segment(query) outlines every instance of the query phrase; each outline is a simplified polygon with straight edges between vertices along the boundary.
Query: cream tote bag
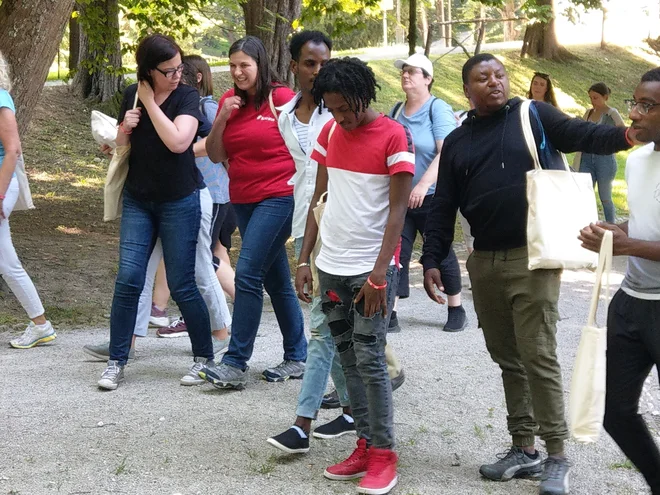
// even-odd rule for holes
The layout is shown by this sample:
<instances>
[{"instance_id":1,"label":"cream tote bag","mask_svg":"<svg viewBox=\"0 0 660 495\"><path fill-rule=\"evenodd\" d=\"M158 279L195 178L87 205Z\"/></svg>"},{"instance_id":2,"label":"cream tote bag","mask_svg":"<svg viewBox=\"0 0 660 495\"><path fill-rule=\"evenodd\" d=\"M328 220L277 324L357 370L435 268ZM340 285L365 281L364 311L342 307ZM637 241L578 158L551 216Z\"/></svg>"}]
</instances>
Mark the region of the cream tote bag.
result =
<instances>
[{"instance_id":1,"label":"cream tote bag","mask_svg":"<svg viewBox=\"0 0 660 495\"><path fill-rule=\"evenodd\" d=\"M607 306L610 300L610 275L612 262L613 236L610 231L606 231L601 247L595 285L593 290L587 325L583 328L574 366L571 384L569 402L569 414L571 434L576 441L583 443L592 443L598 440L605 412L606 362L607 328L597 326L596 317L602 283L603 274L605 274L605 301Z\"/></svg>"},{"instance_id":2,"label":"cream tote bag","mask_svg":"<svg viewBox=\"0 0 660 495\"><path fill-rule=\"evenodd\" d=\"M521 119L525 141L534 162L534 169L527 172L527 195L528 205L527 238L529 257L529 269L569 269L596 268L598 255L581 247L581 242L577 239L580 229L598 220L598 215L591 175L587 173L572 173L562 153L565 170L543 170L541 166L530 121L530 100L525 100L521 106Z\"/></svg>"},{"instance_id":3,"label":"cream tote bag","mask_svg":"<svg viewBox=\"0 0 660 495\"><path fill-rule=\"evenodd\" d=\"M22 153L17 159L15 169L15 173L19 187L19 194L16 203L14 207L14 211L26 210L35 208L32 197L27 175L25 170L24 159Z\"/></svg>"},{"instance_id":4,"label":"cream tote bag","mask_svg":"<svg viewBox=\"0 0 660 495\"><path fill-rule=\"evenodd\" d=\"M129 167L130 144L123 146L117 146L111 160L109 165L104 188L104 215L103 220L107 222L117 219L121 216L123 190ZM138 96L136 92L133 109L137 106Z\"/></svg>"}]
</instances>

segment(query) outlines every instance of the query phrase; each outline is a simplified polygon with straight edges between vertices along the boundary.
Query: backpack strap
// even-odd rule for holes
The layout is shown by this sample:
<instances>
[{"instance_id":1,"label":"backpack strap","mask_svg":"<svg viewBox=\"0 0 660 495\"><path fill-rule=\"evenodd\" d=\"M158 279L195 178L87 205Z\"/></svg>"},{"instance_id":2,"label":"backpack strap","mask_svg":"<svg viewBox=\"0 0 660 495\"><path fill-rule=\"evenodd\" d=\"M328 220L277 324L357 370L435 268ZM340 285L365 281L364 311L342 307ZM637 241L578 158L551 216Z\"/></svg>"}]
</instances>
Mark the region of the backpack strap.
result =
<instances>
[{"instance_id":1,"label":"backpack strap","mask_svg":"<svg viewBox=\"0 0 660 495\"><path fill-rule=\"evenodd\" d=\"M337 125L336 121L334 121L329 131L328 138L328 145L334 132Z\"/></svg>"},{"instance_id":2,"label":"backpack strap","mask_svg":"<svg viewBox=\"0 0 660 495\"><path fill-rule=\"evenodd\" d=\"M274 116L276 121L278 121L279 117L275 106L273 100L273 93L275 88L273 88L269 93L268 99L270 108L272 113Z\"/></svg>"},{"instance_id":3,"label":"backpack strap","mask_svg":"<svg viewBox=\"0 0 660 495\"><path fill-rule=\"evenodd\" d=\"M435 102L439 99L434 96L432 96L432 101L429 110L429 118L432 125L433 125L433 107L435 103Z\"/></svg>"},{"instance_id":4,"label":"backpack strap","mask_svg":"<svg viewBox=\"0 0 660 495\"><path fill-rule=\"evenodd\" d=\"M395 104L395 105L392 111L392 119L397 120L400 114L403 109L403 103L404 102L400 101Z\"/></svg>"}]
</instances>

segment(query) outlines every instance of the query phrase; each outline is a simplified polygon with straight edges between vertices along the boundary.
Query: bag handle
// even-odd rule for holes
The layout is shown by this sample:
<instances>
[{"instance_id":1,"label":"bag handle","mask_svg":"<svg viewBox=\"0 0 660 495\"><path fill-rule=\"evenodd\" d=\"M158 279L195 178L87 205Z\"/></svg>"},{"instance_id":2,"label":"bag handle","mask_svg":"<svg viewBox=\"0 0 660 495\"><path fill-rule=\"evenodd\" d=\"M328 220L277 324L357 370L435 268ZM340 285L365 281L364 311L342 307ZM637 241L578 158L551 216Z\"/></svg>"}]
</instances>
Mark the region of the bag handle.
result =
<instances>
[{"instance_id":1,"label":"bag handle","mask_svg":"<svg viewBox=\"0 0 660 495\"><path fill-rule=\"evenodd\" d=\"M276 108L273 101L273 93L274 89L271 89L268 96L269 105L272 113L274 115L276 122L279 118Z\"/></svg>"},{"instance_id":2,"label":"bag handle","mask_svg":"<svg viewBox=\"0 0 660 495\"><path fill-rule=\"evenodd\" d=\"M136 88L136 91L134 99L133 110L136 109L138 101L138 92Z\"/></svg>"},{"instance_id":3,"label":"bag handle","mask_svg":"<svg viewBox=\"0 0 660 495\"><path fill-rule=\"evenodd\" d=\"M522 128L525 141L529 152L534 162L534 168L537 170L541 170L540 162L536 145L536 142L531 125L530 116L530 110L531 100L528 99L523 101L520 107L520 112Z\"/></svg>"},{"instance_id":4,"label":"bag handle","mask_svg":"<svg viewBox=\"0 0 660 495\"><path fill-rule=\"evenodd\" d=\"M610 277L613 254L613 235L611 231L606 230L603 238L601 244L598 267L596 271L596 279L592 295L587 325L590 326L595 326L596 315L598 307L602 285L603 274L605 274L606 284L605 290L606 298L606 304L609 305L610 297Z\"/></svg>"}]
</instances>

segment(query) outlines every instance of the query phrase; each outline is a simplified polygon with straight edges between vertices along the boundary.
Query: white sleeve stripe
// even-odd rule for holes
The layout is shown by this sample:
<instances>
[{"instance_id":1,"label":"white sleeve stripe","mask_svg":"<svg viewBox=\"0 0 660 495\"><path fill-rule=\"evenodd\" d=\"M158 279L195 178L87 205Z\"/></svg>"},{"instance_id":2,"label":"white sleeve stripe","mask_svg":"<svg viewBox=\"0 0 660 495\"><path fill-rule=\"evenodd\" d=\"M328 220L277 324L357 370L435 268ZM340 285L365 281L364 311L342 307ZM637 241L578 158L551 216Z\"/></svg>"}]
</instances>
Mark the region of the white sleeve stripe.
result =
<instances>
[{"instance_id":1,"label":"white sleeve stripe","mask_svg":"<svg viewBox=\"0 0 660 495\"><path fill-rule=\"evenodd\" d=\"M315 150L325 157L327 156L327 153L326 149L322 147L318 141L317 141L314 147Z\"/></svg>"},{"instance_id":2,"label":"white sleeve stripe","mask_svg":"<svg viewBox=\"0 0 660 495\"><path fill-rule=\"evenodd\" d=\"M415 157L414 153L408 152L399 152L392 155L387 158L387 166L389 167L397 163L404 162L409 162L413 164L415 163Z\"/></svg>"}]
</instances>

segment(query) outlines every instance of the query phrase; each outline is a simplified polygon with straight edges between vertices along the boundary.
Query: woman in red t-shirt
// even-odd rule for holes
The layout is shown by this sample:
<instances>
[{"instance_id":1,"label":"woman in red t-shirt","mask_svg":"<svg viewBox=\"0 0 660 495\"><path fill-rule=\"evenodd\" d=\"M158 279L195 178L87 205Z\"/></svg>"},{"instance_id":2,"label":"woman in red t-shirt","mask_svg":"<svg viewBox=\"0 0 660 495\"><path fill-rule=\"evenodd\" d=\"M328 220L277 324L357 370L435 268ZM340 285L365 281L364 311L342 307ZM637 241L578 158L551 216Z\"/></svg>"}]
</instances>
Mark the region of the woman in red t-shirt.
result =
<instances>
[{"instance_id":1,"label":"woman in red t-shirt","mask_svg":"<svg viewBox=\"0 0 660 495\"><path fill-rule=\"evenodd\" d=\"M231 338L228 351L220 364L207 367L199 374L219 388L243 388L247 380L247 362L251 356L262 313L264 287L270 296L283 337L284 361L262 373L267 381L281 381L291 378L302 378L306 356L306 343L302 313L292 286L285 244L290 236L294 203L291 179L295 172L295 164L278 129L276 109L293 98L294 92L279 83L270 66L269 59L264 46L257 37L248 36L235 42L229 49L230 72L235 85L219 100L219 110L206 144L208 155L213 162L224 162L228 168L230 200L234 207L242 240L242 246L236 267L234 313Z\"/></svg>"}]
</instances>

